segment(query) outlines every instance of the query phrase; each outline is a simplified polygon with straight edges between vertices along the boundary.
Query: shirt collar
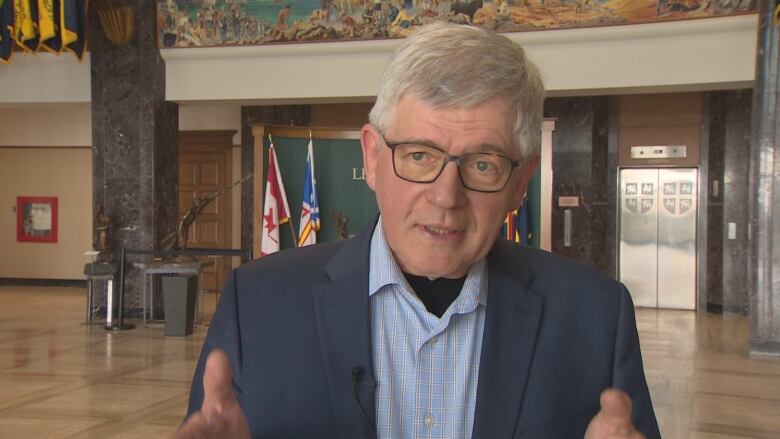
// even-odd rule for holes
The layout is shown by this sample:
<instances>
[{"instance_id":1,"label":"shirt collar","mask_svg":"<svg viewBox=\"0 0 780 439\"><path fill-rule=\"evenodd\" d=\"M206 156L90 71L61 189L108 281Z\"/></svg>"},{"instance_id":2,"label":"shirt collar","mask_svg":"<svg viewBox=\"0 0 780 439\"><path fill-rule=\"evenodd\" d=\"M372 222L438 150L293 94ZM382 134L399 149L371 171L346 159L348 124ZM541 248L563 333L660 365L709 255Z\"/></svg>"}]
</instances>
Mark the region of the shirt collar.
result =
<instances>
[{"instance_id":1,"label":"shirt collar","mask_svg":"<svg viewBox=\"0 0 780 439\"><path fill-rule=\"evenodd\" d=\"M372 296L388 285L397 285L408 289L408 284L394 258L384 235L381 214L372 235L370 249L369 296ZM484 258L471 266L460 295L455 301L459 303L457 312L465 312L476 307L475 300L478 304L487 305L487 263Z\"/></svg>"}]
</instances>

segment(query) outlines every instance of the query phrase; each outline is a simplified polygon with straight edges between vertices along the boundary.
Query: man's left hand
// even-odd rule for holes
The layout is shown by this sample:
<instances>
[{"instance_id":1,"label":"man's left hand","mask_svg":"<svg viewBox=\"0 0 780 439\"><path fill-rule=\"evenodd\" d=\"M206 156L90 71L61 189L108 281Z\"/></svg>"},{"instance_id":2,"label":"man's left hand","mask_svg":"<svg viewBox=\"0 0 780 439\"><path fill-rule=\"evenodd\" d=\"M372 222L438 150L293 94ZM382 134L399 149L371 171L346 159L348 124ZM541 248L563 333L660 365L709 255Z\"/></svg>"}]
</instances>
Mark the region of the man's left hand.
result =
<instances>
[{"instance_id":1,"label":"man's left hand","mask_svg":"<svg viewBox=\"0 0 780 439\"><path fill-rule=\"evenodd\" d=\"M585 435L585 439L644 439L644 436L636 430L631 420L632 403L630 399L626 393L616 389L607 389L601 393L600 401L601 409L589 424Z\"/></svg>"}]
</instances>

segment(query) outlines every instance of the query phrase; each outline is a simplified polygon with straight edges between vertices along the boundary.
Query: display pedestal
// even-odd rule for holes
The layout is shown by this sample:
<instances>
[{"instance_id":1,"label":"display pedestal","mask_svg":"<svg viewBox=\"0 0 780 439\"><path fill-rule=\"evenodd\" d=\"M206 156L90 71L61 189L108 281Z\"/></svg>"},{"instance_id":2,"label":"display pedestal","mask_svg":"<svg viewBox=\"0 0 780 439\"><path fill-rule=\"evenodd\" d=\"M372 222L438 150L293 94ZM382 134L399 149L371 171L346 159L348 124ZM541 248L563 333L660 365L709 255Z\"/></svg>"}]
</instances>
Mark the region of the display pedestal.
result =
<instances>
[{"instance_id":1,"label":"display pedestal","mask_svg":"<svg viewBox=\"0 0 780 439\"><path fill-rule=\"evenodd\" d=\"M163 302L163 310L165 315L166 329L166 334L171 335L167 329L170 312L184 316L183 320L185 324L189 316L193 316L189 331L173 331L182 336L192 333L195 309L197 309L196 302L201 301L200 314L198 318L199 324L203 313L199 282L203 267L214 265L214 261L184 261L149 260L134 263L134 266L142 270L145 279L142 293L143 321L145 326L150 322L155 320L154 312L155 308L155 300L154 275L162 275ZM179 291L171 296L168 291ZM170 308L172 301L178 304Z\"/></svg>"},{"instance_id":2,"label":"display pedestal","mask_svg":"<svg viewBox=\"0 0 780 439\"><path fill-rule=\"evenodd\" d=\"M165 336L187 336L193 333L198 287L198 275L194 276L166 276L162 278L162 284L165 318Z\"/></svg>"}]
</instances>

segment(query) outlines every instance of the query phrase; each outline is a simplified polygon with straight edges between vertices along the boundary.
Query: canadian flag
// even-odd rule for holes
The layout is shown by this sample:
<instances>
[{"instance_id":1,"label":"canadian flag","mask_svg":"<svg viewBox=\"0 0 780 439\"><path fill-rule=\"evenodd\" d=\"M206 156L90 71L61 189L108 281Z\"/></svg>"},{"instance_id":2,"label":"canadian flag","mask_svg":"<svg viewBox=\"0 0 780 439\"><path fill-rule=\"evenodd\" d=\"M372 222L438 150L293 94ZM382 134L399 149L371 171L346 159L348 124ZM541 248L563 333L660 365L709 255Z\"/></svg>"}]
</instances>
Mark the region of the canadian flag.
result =
<instances>
[{"instance_id":1,"label":"canadian flag","mask_svg":"<svg viewBox=\"0 0 780 439\"><path fill-rule=\"evenodd\" d=\"M271 144L269 148L268 169L263 214L263 222L261 246L261 257L280 250L280 238L279 225L289 222L289 208L285 191L278 164L274 146Z\"/></svg>"}]
</instances>

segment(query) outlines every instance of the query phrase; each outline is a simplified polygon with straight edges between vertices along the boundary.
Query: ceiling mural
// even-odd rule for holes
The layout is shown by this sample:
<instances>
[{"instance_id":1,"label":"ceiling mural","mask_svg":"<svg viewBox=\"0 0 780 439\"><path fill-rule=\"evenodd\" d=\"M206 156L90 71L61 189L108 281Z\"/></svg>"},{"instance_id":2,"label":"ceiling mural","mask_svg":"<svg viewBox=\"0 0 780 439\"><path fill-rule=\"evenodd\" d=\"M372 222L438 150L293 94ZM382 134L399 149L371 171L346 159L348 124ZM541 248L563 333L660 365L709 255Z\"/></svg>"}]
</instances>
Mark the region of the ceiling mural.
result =
<instances>
[{"instance_id":1,"label":"ceiling mural","mask_svg":"<svg viewBox=\"0 0 780 439\"><path fill-rule=\"evenodd\" d=\"M158 0L158 40L160 48L181 47L204 47L294 42L332 41L405 37L421 25L438 20L477 25L503 32L618 25L711 17L756 12L756 0Z\"/></svg>"}]
</instances>

